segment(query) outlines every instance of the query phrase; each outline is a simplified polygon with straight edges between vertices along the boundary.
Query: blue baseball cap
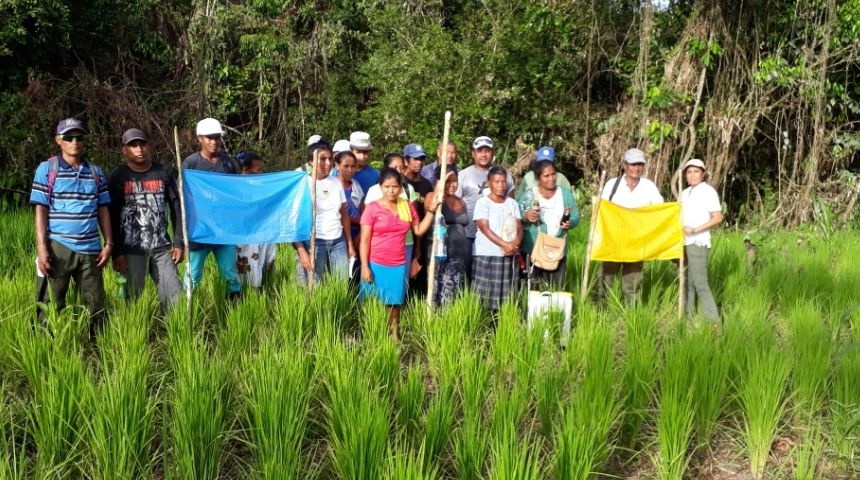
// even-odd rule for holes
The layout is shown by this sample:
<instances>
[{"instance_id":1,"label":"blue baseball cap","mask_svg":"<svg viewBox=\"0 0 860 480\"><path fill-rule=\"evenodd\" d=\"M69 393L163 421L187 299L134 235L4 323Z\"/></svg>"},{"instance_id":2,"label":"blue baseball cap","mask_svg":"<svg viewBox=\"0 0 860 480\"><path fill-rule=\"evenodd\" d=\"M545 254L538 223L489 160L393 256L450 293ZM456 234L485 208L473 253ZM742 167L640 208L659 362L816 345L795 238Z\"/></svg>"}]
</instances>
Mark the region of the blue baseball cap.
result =
<instances>
[{"instance_id":1,"label":"blue baseball cap","mask_svg":"<svg viewBox=\"0 0 860 480\"><path fill-rule=\"evenodd\" d=\"M555 158L555 151L553 147L549 146L542 146L537 150L536 155L536 161L547 160L552 162Z\"/></svg>"},{"instance_id":2,"label":"blue baseball cap","mask_svg":"<svg viewBox=\"0 0 860 480\"><path fill-rule=\"evenodd\" d=\"M71 131L78 130L85 134L89 133L86 128L84 122L75 118L67 118L60 121L57 126L56 131L56 135L62 135L67 133Z\"/></svg>"},{"instance_id":3,"label":"blue baseball cap","mask_svg":"<svg viewBox=\"0 0 860 480\"><path fill-rule=\"evenodd\" d=\"M420 144L407 144L403 150L403 156L409 158L423 158L427 156L423 148Z\"/></svg>"}]
</instances>

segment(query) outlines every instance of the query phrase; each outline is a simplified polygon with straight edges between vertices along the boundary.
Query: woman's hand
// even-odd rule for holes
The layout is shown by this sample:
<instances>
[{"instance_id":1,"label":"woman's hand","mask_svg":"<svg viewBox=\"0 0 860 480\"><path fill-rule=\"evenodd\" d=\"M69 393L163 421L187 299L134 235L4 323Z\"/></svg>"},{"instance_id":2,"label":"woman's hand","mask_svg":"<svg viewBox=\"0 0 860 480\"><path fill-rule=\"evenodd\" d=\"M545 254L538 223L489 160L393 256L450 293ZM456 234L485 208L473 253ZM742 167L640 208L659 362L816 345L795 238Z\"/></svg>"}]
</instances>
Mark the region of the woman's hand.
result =
<instances>
[{"instance_id":1,"label":"woman's hand","mask_svg":"<svg viewBox=\"0 0 860 480\"><path fill-rule=\"evenodd\" d=\"M540 207L537 205L533 205L525 214L525 219L530 223L534 224L539 223L540 217Z\"/></svg>"},{"instance_id":2,"label":"woman's hand","mask_svg":"<svg viewBox=\"0 0 860 480\"><path fill-rule=\"evenodd\" d=\"M361 271L361 279L367 283L373 283L374 278L369 266L363 265L362 264Z\"/></svg>"},{"instance_id":3,"label":"woman's hand","mask_svg":"<svg viewBox=\"0 0 860 480\"><path fill-rule=\"evenodd\" d=\"M561 223L559 228L566 231L570 229L571 228L570 221L566 221Z\"/></svg>"},{"instance_id":4,"label":"woman's hand","mask_svg":"<svg viewBox=\"0 0 860 480\"><path fill-rule=\"evenodd\" d=\"M503 250L505 254L505 256L511 256L516 254L518 250L518 245L512 242L505 242L503 246Z\"/></svg>"}]
</instances>

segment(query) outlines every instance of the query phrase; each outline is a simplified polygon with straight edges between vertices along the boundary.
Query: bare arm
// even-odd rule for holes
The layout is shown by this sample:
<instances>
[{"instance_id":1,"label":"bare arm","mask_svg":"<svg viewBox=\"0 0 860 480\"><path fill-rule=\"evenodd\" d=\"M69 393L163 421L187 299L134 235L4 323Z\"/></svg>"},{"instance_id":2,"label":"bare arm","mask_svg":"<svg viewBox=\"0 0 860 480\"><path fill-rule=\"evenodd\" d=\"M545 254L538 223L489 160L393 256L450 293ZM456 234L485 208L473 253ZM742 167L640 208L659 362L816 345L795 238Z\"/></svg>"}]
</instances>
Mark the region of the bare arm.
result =
<instances>
[{"instance_id":1,"label":"bare arm","mask_svg":"<svg viewBox=\"0 0 860 480\"><path fill-rule=\"evenodd\" d=\"M493 243L499 246L504 251L506 256L514 255L519 247L522 237L522 229L520 228L521 224L519 220L517 222L517 237L511 242L506 242L494 232L490 229L488 220L484 219L479 219L474 221L478 229Z\"/></svg>"},{"instance_id":2,"label":"bare arm","mask_svg":"<svg viewBox=\"0 0 860 480\"><path fill-rule=\"evenodd\" d=\"M369 253L372 234L372 227L369 225L361 225L360 236L360 245L361 277L365 282L372 283L373 281L373 276L369 266Z\"/></svg>"},{"instance_id":3,"label":"bare arm","mask_svg":"<svg viewBox=\"0 0 860 480\"><path fill-rule=\"evenodd\" d=\"M707 231L716 226L720 224L723 220L723 214L719 210L714 212L710 212L710 216L709 220L705 223L701 225L695 227L685 226L683 231L687 234L696 234L701 233Z\"/></svg>"},{"instance_id":4,"label":"bare arm","mask_svg":"<svg viewBox=\"0 0 860 480\"><path fill-rule=\"evenodd\" d=\"M341 222L343 230L343 234L347 242L348 246L348 251L349 257L356 257L356 250L355 250L351 233L351 220L347 212L346 204L342 202L340 210Z\"/></svg>"},{"instance_id":5,"label":"bare arm","mask_svg":"<svg viewBox=\"0 0 860 480\"><path fill-rule=\"evenodd\" d=\"M38 257L38 267L43 274L48 275L52 272L48 247L48 237L47 233L48 217L48 207L43 205L35 205L35 232Z\"/></svg>"},{"instance_id":6,"label":"bare arm","mask_svg":"<svg viewBox=\"0 0 860 480\"><path fill-rule=\"evenodd\" d=\"M97 258L97 268L103 268L110 259L113 246L113 233L111 227L110 213L108 208L105 204L98 207L98 221L101 232L104 239L104 245Z\"/></svg>"}]
</instances>

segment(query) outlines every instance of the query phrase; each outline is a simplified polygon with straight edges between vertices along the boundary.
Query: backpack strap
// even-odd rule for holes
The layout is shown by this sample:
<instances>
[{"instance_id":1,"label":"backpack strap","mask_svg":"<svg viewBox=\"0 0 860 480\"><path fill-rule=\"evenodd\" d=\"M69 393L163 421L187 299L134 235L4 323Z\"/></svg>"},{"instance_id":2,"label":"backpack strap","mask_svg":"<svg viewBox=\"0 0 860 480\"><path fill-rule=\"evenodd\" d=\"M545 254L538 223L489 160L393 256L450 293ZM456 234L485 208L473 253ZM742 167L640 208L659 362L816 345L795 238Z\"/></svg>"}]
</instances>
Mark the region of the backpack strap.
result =
<instances>
[{"instance_id":1,"label":"backpack strap","mask_svg":"<svg viewBox=\"0 0 860 480\"><path fill-rule=\"evenodd\" d=\"M609 201L611 202L623 178L623 174L622 174L617 177L612 189L611 190L608 200Z\"/></svg>"},{"instance_id":2,"label":"backpack strap","mask_svg":"<svg viewBox=\"0 0 860 480\"><path fill-rule=\"evenodd\" d=\"M55 184L59 169L59 155L48 159L47 192L48 190L48 201L49 205L52 205L53 198L54 184Z\"/></svg>"}]
</instances>

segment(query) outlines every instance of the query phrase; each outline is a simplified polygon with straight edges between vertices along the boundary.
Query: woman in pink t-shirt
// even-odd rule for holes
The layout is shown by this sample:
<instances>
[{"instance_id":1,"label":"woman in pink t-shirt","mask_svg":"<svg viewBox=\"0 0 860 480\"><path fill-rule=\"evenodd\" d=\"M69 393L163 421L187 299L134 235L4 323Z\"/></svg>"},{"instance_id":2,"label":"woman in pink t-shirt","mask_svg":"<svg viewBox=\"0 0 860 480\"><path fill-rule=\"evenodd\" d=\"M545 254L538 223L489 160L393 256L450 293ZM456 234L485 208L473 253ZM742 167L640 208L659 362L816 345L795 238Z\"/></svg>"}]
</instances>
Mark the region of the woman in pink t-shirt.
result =
<instances>
[{"instance_id":1,"label":"woman in pink t-shirt","mask_svg":"<svg viewBox=\"0 0 860 480\"><path fill-rule=\"evenodd\" d=\"M423 219L419 221L415 208L410 202L399 197L402 187L400 174L396 170L384 167L380 172L379 183L383 196L380 200L368 204L361 216L360 251L361 263L361 274L360 297L374 295L389 308L390 330L392 337L398 339L399 310L405 299L407 258L405 241L407 232L411 230L417 236L424 235L432 225L438 203L433 199L427 206L427 210Z\"/></svg>"}]
</instances>

